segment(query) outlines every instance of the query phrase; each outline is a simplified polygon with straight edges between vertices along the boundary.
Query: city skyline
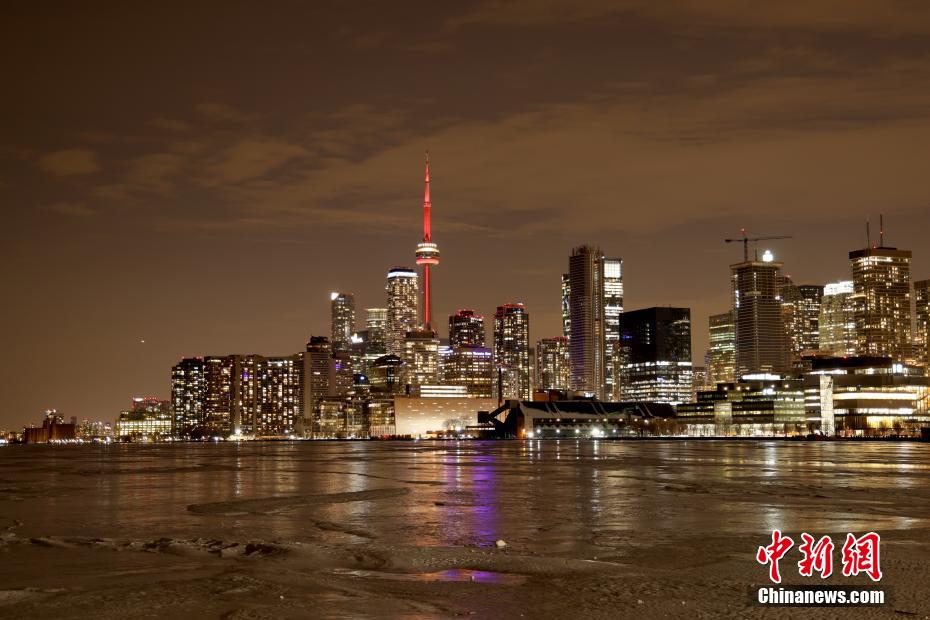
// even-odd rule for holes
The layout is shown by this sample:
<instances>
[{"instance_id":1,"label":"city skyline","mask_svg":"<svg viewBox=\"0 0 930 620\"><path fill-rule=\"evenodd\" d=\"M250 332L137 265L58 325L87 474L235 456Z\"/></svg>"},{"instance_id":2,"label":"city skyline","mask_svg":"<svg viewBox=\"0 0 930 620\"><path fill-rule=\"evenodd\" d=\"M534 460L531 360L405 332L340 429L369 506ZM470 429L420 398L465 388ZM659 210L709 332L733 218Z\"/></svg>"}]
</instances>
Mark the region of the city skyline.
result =
<instances>
[{"instance_id":1,"label":"city skyline","mask_svg":"<svg viewBox=\"0 0 930 620\"><path fill-rule=\"evenodd\" d=\"M624 307L680 306L692 308L694 364L707 348L706 317L728 310L728 269L740 252L721 241L739 232L791 234L793 239L771 243L777 258L798 285L850 280L847 253L865 246L865 218L886 214L887 244L915 251L910 273L917 282L930 275L930 259L920 243L930 222L922 170L930 140L926 59L930 52L918 11L847 9L838 21L829 2L787 15L765 6L753 15L707 2L665 10L633 3L622 14L606 4L555 4L531 21L519 10L489 10L494 6L402 8L388 29L366 11L326 7L311 15L287 11L257 19L244 7L195 16L171 44L149 34L174 24L170 10L152 6L131 22L111 7L71 11L25 7L10 12L4 42L13 96L3 102L8 119L0 182L3 211L4 321L9 343L0 373L17 378L0 413L0 428L23 426L51 407L80 418L111 418L132 394L168 395L168 369L183 356L252 352L273 357L301 350L309 334L329 334L329 292L353 291L357 308L382 307L385 269L408 264L422 219L422 155L430 147L443 261L434 302L438 324L459 307L490 317L499 304L522 300L533 318L529 341L561 335L558 280L571 248L588 243L624 260ZM245 36L256 43L254 56L241 55L227 43ZM228 50L235 62L218 66L202 49ZM447 69L452 57L472 59L454 78ZM104 360L110 371L101 375L88 360ZM32 32L44 42L36 52Z\"/></svg>"}]
</instances>

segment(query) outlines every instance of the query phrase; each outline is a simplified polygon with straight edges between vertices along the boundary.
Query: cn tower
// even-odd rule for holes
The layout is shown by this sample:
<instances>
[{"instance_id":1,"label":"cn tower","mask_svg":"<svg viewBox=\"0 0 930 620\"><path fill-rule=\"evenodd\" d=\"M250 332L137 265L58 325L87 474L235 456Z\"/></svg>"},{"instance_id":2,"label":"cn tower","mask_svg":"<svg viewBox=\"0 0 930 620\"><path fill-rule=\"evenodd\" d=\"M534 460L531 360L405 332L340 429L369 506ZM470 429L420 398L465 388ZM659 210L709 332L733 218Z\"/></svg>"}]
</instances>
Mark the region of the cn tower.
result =
<instances>
[{"instance_id":1,"label":"cn tower","mask_svg":"<svg viewBox=\"0 0 930 620\"><path fill-rule=\"evenodd\" d=\"M423 331L432 331L431 324L431 313L432 309L431 296L431 266L439 264L439 253L438 246L432 242L431 231L431 207L430 194L429 155L427 150L426 155L425 182L423 209L423 239L417 246L416 255L416 263L423 266Z\"/></svg>"}]
</instances>

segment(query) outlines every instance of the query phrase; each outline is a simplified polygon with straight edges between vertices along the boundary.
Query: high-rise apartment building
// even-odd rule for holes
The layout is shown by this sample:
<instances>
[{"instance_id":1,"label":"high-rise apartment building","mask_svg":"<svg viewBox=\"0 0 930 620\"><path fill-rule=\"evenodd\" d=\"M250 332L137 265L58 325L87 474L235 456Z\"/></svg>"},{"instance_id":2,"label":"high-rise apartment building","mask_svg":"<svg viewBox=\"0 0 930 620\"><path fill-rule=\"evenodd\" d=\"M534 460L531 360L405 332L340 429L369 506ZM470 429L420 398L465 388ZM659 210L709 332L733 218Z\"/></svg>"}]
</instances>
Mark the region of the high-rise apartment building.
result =
<instances>
[{"instance_id":1,"label":"high-rise apartment building","mask_svg":"<svg viewBox=\"0 0 930 620\"><path fill-rule=\"evenodd\" d=\"M736 335L736 379L746 375L769 374L784 374L787 369L786 341L780 293L782 264L775 261L771 252L766 250L761 260L749 260L731 265Z\"/></svg>"},{"instance_id":2,"label":"high-rise apartment building","mask_svg":"<svg viewBox=\"0 0 930 620\"><path fill-rule=\"evenodd\" d=\"M454 348L459 347L485 347L485 334L484 317L475 314L473 310L467 309L462 309L449 316L449 345Z\"/></svg>"},{"instance_id":3,"label":"high-rise apartment building","mask_svg":"<svg viewBox=\"0 0 930 620\"><path fill-rule=\"evenodd\" d=\"M388 353L404 357L404 342L407 333L418 329L418 279L416 271L405 267L394 267L388 271L386 288L387 294L387 315L386 336Z\"/></svg>"},{"instance_id":4,"label":"high-rise apartment building","mask_svg":"<svg viewBox=\"0 0 930 620\"><path fill-rule=\"evenodd\" d=\"M571 334L571 312L570 308L571 298L571 275L566 273L561 275L561 312L563 332L564 337L569 338Z\"/></svg>"},{"instance_id":5,"label":"high-rise apartment building","mask_svg":"<svg viewBox=\"0 0 930 620\"><path fill-rule=\"evenodd\" d=\"M202 408L204 387L204 367L203 358L183 358L172 368L171 379L171 409L174 422L174 433L183 436L189 435L195 429L202 424L203 416Z\"/></svg>"},{"instance_id":6,"label":"high-rise apartment building","mask_svg":"<svg viewBox=\"0 0 930 620\"><path fill-rule=\"evenodd\" d=\"M203 401L202 406L203 415L202 424L207 435L227 436L233 433L235 419L238 415L238 382L234 380L236 376L236 361L235 356L210 356L204 357Z\"/></svg>"},{"instance_id":7,"label":"high-rise apartment building","mask_svg":"<svg viewBox=\"0 0 930 620\"><path fill-rule=\"evenodd\" d=\"M930 367L930 280L914 281L914 292L916 316L913 359L916 364L926 367Z\"/></svg>"},{"instance_id":8,"label":"high-rise apartment building","mask_svg":"<svg viewBox=\"0 0 930 620\"><path fill-rule=\"evenodd\" d=\"M853 282L849 280L825 284L821 305L819 325L819 350L837 356L852 356L856 354L858 340L856 334L856 308L858 298L854 291Z\"/></svg>"},{"instance_id":9,"label":"high-rise apartment building","mask_svg":"<svg viewBox=\"0 0 930 620\"><path fill-rule=\"evenodd\" d=\"M693 387L693 372L691 356L691 324L689 308L656 307L624 313L620 320L621 346L626 350L620 370L620 399L624 401L646 401L676 404L690 401Z\"/></svg>"},{"instance_id":10,"label":"high-rise apartment building","mask_svg":"<svg viewBox=\"0 0 930 620\"><path fill-rule=\"evenodd\" d=\"M567 337L544 338L536 342L536 371L535 390L561 390L566 391L570 389L571 368L570 364L569 341Z\"/></svg>"},{"instance_id":11,"label":"high-rise apartment building","mask_svg":"<svg viewBox=\"0 0 930 620\"><path fill-rule=\"evenodd\" d=\"M529 317L523 303L509 303L498 307L495 314L494 325L494 375L493 380L494 394L499 398L528 400L531 395L529 331Z\"/></svg>"},{"instance_id":12,"label":"high-rise apartment building","mask_svg":"<svg viewBox=\"0 0 930 620\"><path fill-rule=\"evenodd\" d=\"M334 350L348 350L351 344L352 338L356 328L355 302L354 295L349 293L332 292L330 296L331 300L331 343Z\"/></svg>"},{"instance_id":13,"label":"high-rise apartment building","mask_svg":"<svg viewBox=\"0 0 930 620\"><path fill-rule=\"evenodd\" d=\"M820 285L797 285L786 277L783 282L781 289L783 320L785 325L788 350L791 361L801 360L802 355L815 352L820 349L819 319L824 287Z\"/></svg>"},{"instance_id":14,"label":"high-rise apartment building","mask_svg":"<svg viewBox=\"0 0 930 620\"><path fill-rule=\"evenodd\" d=\"M248 421L255 435L264 436L286 436L299 433L303 431L304 385L304 369L303 356L298 354L289 356L261 358L256 369L260 374L259 389L259 404L255 411L254 421Z\"/></svg>"},{"instance_id":15,"label":"high-rise apartment building","mask_svg":"<svg viewBox=\"0 0 930 620\"><path fill-rule=\"evenodd\" d=\"M849 252L854 290L861 299L856 311L857 353L864 356L888 356L898 363L908 360L911 354L911 334L910 265L912 252L906 250L880 246Z\"/></svg>"},{"instance_id":16,"label":"high-rise apartment building","mask_svg":"<svg viewBox=\"0 0 930 620\"><path fill-rule=\"evenodd\" d=\"M709 345L707 363L707 383L712 387L718 383L731 383L735 381L736 334L734 315L733 311L709 316Z\"/></svg>"},{"instance_id":17,"label":"high-rise apartment building","mask_svg":"<svg viewBox=\"0 0 930 620\"><path fill-rule=\"evenodd\" d=\"M607 259L599 249L592 246L584 245L573 249L569 262L569 279L568 283L571 363L571 388L603 400L612 396L615 377L616 344L619 339L619 317L622 310L622 262L618 259Z\"/></svg>"}]
</instances>

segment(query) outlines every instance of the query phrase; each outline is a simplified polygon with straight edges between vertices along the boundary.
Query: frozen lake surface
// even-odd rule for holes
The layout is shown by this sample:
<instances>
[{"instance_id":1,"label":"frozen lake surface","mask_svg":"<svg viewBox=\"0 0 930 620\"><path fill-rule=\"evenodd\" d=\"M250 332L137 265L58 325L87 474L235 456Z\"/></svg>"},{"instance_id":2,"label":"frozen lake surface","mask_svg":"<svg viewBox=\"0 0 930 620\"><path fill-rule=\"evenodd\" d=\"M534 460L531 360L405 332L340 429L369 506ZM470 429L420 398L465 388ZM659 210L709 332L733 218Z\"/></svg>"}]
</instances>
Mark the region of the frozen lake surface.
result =
<instances>
[{"instance_id":1,"label":"frozen lake surface","mask_svg":"<svg viewBox=\"0 0 930 620\"><path fill-rule=\"evenodd\" d=\"M449 617L453 616L551 618L680 617L929 617L930 609L930 445L917 443L648 441L512 442L333 442L79 446L7 446L0 449L0 617L111 618ZM767 572L753 558L775 527L789 533L831 534L840 546L847 532L882 534L882 567L892 600L886 607L866 609L764 609L748 606L747 586L765 584ZM798 576L794 551L781 564L787 583L816 583ZM836 575L827 582L847 586L868 581Z\"/></svg>"}]
</instances>

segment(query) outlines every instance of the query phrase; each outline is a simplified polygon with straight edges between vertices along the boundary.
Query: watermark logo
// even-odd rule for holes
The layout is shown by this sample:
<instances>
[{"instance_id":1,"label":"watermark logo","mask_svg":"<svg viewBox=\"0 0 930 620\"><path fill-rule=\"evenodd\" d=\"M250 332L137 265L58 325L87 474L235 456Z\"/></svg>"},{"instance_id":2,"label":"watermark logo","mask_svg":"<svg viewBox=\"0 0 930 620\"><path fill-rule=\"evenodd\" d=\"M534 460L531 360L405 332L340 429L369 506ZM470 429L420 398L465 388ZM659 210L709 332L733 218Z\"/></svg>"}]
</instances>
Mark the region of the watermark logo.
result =
<instances>
[{"instance_id":1,"label":"watermark logo","mask_svg":"<svg viewBox=\"0 0 930 620\"><path fill-rule=\"evenodd\" d=\"M847 577L854 576L864 573L873 581L878 582L883 578L880 566L880 535L874 532L869 532L858 538L852 533L848 533L841 552L842 574ZM835 546L830 536L824 536L817 540L809 533L801 533L802 544L798 548L803 558L797 563L800 576L811 577L816 570L822 579L828 578L833 572L833 553ZM759 547L756 556L757 563L769 566L769 578L774 583L781 583L779 562L795 544L794 540L777 529L772 531L772 542L768 545Z\"/></svg>"},{"instance_id":2,"label":"watermark logo","mask_svg":"<svg viewBox=\"0 0 930 620\"><path fill-rule=\"evenodd\" d=\"M802 585L796 586L752 588L754 603L766 605L813 606L880 605L885 603L886 588L873 590L863 589L859 586L835 586ZM883 576L880 564L880 535L873 531L860 536L848 532L840 552L841 572L844 577L854 577L862 574L867 576L874 582L879 582ZM819 537L805 532L800 534L800 543L796 546L801 558L797 561L798 573L802 578L818 576L824 580L834 574L834 553L836 546L829 535ZM782 582L781 562L795 546L795 540L778 530L772 530L770 544L758 547L756 558L758 563L768 568L769 580L776 585Z\"/></svg>"}]
</instances>

